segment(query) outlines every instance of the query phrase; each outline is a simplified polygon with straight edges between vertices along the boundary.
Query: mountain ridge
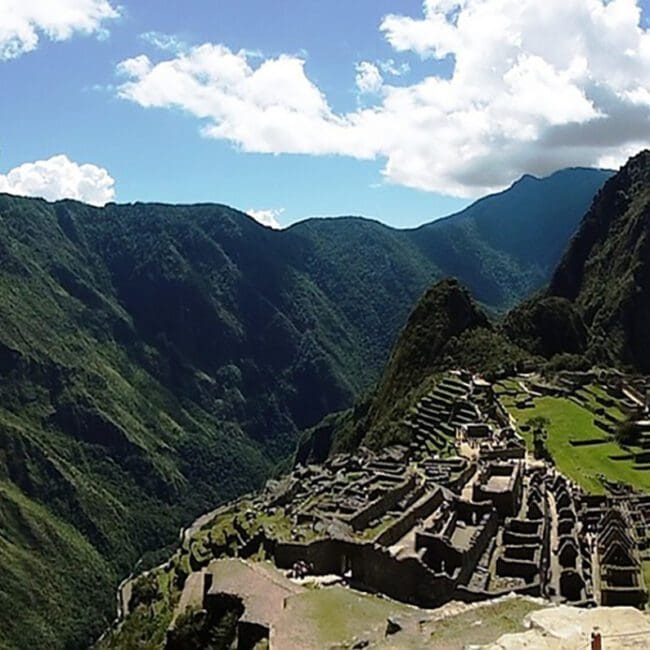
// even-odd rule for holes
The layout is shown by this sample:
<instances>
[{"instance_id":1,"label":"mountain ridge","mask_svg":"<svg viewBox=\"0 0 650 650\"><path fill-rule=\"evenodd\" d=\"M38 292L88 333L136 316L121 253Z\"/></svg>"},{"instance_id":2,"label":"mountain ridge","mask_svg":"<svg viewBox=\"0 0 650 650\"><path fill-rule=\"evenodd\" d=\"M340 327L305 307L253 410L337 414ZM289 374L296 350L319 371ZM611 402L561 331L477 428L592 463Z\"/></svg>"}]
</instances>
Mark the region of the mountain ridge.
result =
<instances>
[{"instance_id":1,"label":"mountain ridge","mask_svg":"<svg viewBox=\"0 0 650 650\"><path fill-rule=\"evenodd\" d=\"M72 201L53 202L2 195L0 199L0 422L0 567L0 643L8 647L85 647L113 616L112 588L142 554L172 541L180 524L223 501L260 486L278 462L292 451L299 431L317 423L325 414L343 409L372 384L416 298L434 281L449 274L446 261L466 260L468 271L464 279L497 311L538 285L539 270L512 285L513 264L506 253L483 242L475 229L458 228L439 238L440 227L418 244L413 235L361 219L308 221L283 231L269 230L241 212L220 205L170 206L163 204L108 205L103 210ZM581 199L587 205L604 175L591 171ZM573 208L564 214L576 223L582 214ZM565 198L559 193L551 198L560 208ZM35 616L48 609L50 617Z\"/></svg>"},{"instance_id":2,"label":"mountain ridge","mask_svg":"<svg viewBox=\"0 0 650 650\"><path fill-rule=\"evenodd\" d=\"M526 330L529 340L547 357L558 353L581 354L592 363L603 363L623 366L646 373L650 371L650 348L646 341L646 333L650 326L650 152L646 149L630 159L598 192L590 209L584 217L552 276L548 288L516 310L508 317L515 328ZM569 337L552 334L543 322L530 320L534 311L547 322L564 320L566 330L574 333Z\"/></svg>"}]
</instances>

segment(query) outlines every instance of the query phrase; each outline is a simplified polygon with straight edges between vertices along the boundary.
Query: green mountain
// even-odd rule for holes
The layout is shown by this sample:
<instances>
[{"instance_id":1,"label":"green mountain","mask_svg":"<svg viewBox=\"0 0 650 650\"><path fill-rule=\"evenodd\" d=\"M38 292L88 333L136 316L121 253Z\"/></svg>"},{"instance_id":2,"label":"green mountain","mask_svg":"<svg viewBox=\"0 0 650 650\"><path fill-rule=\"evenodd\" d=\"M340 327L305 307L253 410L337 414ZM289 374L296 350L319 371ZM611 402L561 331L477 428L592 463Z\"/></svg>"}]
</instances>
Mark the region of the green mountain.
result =
<instances>
[{"instance_id":1,"label":"green mountain","mask_svg":"<svg viewBox=\"0 0 650 650\"><path fill-rule=\"evenodd\" d=\"M416 245L437 264L445 276L458 278L481 304L502 311L513 307L548 282L580 220L589 207L596 192L611 175L611 171L577 168L560 170L547 178L539 179L527 174L503 192L485 197L458 214L432 223L414 231Z\"/></svg>"},{"instance_id":2,"label":"green mountain","mask_svg":"<svg viewBox=\"0 0 650 650\"><path fill-rule=\"evenodd\" d=\"M617 364L646 373L650 372L650 342L647 334L650 329L650 151L644 151L634 157L613 177L600 190L552 277L548 289L506 317L506 328L510 335L532 350L549 357L561 353L581 355L585 363Z\"/></svg>"},{"instance_id":3,"label":"green mountain","mask_svg":"<svg viewBox=\"0 0 650 650\"><path fill-rule=\"evenodd\" d=\"M456 274L489 309L499 312L547 282L553 250L533 255L519 249L531 240L546 245L534 232L560 224L568 236L608 172L568 169L544 180L524 179L508 191L481 201L455 217L412 231L399 231L359 218L307 221L279 233L264 228L242 213L223 206L110 205L98 210L69 200L56 203L0 195L0 647L85 648L114 615L114 587L142 554L173 542L180 525L225 500L261 485L278 462L292 451L298 432L319 422L325 414L345 408L374 381L415 300L434 279Z\"/></svg>"},{"instance_id":4,"label":"green mountain","mask_svg":"<svg viewBox=\"0 0 650 650\"><path fill-rule=\"evenodd\" d=\"M647 334L650 329L650 151L645 151L631 159L597 194L551 278L550 285L506 314L502 322L492 324L473 300L470 293L455 280L447 280L434 285L418 303L397 341L381 379L368 397L353 408L327 418L306 433L298 448L297 459L304 462L310 459L321 460L333 452L353 449L362 444L377 448L390 442L409 442L411 433L402 418L433 385L441 371L454 367L462 367L490 373L509 365L518 365L536 358L541 362L546 359L559 366L585 368L601 363L631 367L645 373L650 372L650 345ZM520 183L535 183L533 179L523 179ZM531 255L538 254L530 242Z\"/></svg>"},{"instance_id":5,"label":"green mountain","mask_svg":"<svg viewBox=\"0 0 650 650\"><path fill-rule=\"evenodd\" d=\"M432 286L417 303L395 344L381 377L372 391L352 408L342 412L329 415L320 423L303 434L296 451L296 460L303 464L311 461L322 462L330 455L344 451L352 451L362 445L377 449L390 444L411 442L412 433L403 418L437 382L443 373L453 368L463 368L488 375L518 367L533 356L508 338L499 325L495 325L473 299L468 290L455 279L445 279Z\"/></svg>"}]
</instances>

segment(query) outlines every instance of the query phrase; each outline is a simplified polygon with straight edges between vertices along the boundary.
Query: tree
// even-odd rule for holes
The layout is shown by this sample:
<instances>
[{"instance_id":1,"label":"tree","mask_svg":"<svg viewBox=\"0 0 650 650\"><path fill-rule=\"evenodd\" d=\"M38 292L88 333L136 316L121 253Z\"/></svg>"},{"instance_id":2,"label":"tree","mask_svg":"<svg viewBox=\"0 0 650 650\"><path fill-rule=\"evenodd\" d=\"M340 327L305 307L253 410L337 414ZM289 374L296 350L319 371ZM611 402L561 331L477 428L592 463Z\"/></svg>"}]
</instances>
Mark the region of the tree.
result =
<instances>
[{"instance_id":1,"label":"tree","mask_svg":"<svg viewBox=\"0 0 650 650\"><path fill-rule=\"evenodd\" d=\"M537 416L529 419L526 423L531 430L533 435L533 445L534 455L536 459L552 462L552 457L547 447L548 429L550 422L548 418L541 416Z\"/></svg>"},{"instance_id":2,"label":"tree","mask_svg":"<svg viewBox=\"0 0 650 650\"><path fill-rule=\"evenodd\" d=\"M618 443L622 445L632 445L638 442L640 435L640 430L636 423L629 419L617 424L614 435Z\"/></svg>"},{"instance_id":3,"label":"tree","mask_svg":"<svg viewBox=\"0 0 650 650\"><path fill-rule=\"evenodd\" d=\"M149 573L139 577L133 582L129 606L131 610L141 605L150 606L156 599L158 595L158 582L155 574Z\"/></svg>"}]
</instances>

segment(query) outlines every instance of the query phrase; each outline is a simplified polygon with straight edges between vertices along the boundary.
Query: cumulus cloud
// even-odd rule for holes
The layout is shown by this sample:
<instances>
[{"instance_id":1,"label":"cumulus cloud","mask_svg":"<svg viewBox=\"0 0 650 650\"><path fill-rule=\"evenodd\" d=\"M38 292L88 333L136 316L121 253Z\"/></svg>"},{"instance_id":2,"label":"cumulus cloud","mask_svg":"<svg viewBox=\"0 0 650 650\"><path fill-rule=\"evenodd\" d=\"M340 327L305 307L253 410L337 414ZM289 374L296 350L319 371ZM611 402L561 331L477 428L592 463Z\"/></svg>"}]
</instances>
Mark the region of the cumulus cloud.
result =
<instances>
[{"instance_id":1,"label":"cumulus cloud","mask_svg":"<svg viewBox=\"0 0 650 650\"><path fill-rule=\"evenodd\" d=\"M118 95L146 107L179 108L205 121L201 132L207 137L229 140L245 151L262 153L341 154L370 159L376 155L376 147L365 135L359 118L362 113L344 117L334 114L321 91L307 77L304 70L304 60L288 55L262 61L247 51L233 52L223 45L204 44L170 59L154 63L145 54L120 62L117 73L127 80L118 86ZM253 68L251 60L260 64Z\"/></svg>"},{"instance_id":2,"label":"cumulus cloud","mask_svg":"<svg viewBox=\"0 0 650 650\"><path fill-rule=\"evenodd\" d=\"M12 59L37 48L40 36L44 36L54 41L62 41L70 38L76 33L101 35L105 33L105 22L119 17L119 10L106 0L35 0L0 0L0 60Z\"/></svg>"},{"instance_id":3,"label":"cumulus cloud","mask_svg":"<svg viewBox=\"0 0 650 650\"><path fill-rule=\"evenodd\" d=\"M271 153L333 154L365 159L383 158L385 180L406 186L468 197L501 188L523 173L545 174L568 165L610 165L621 162L628 152L650 145L650 32L642 26L641 7L633 0L425 0L421 16L388 15L379 28L396 52L412 52L431 62L431 73L408 86L382 80L382 74L395 76L377 62L362 62L357 69L358 90L375 94L372 104L344 114L334 111L319 88L306 74L304 59L291 56L254 60L246 51L234 52L222 45L208 43L156 62L143 55L121 62L119 96L146 107L179 108L201 119L203 136L230 141L244 151ZM439 66L434 60L446 59L449 65ZM399 72L399 59L389 65Z\"/></svg>"},{"instance_id":4,"label":"cumulus cloud","mask_svg":"<svg viewBox=\"0 0 650 650\"><path fill-rule=\"evenodd\" d=\"M252 209L247 211L247 214L261 224L267 227L278 230L282 228L282 226L278 220L278 217L284 213L284 209L276 209L254 210Z\"/></svg>"},{"instance_id":5,"label":"cumulus cloud","mask_svg":"<svg viewBox=\"0 0 650 650\"><path fill-rule=\"evenodd\" d=\"M397 52L414 51L424 57L442 58L455 51L458 46L457 31L459 12L472 2L457 0L424 0L424 19L417 19L407 16L391 14L385 17L380 28L386 34L387 40ZM494 2L494 6L504 3Z\"/></svg>"},{"instance_id":6,"label":"cumulus cloud","mask_svg":"<svg viewBox=\"0 0 650 650\"><path fill-rule=\"evenodd\" d=\"M5 175L0 174L0 192L23 196L38 197L53 201L65 198L75 199L96 206L102 206L113 200L115 195L114 180L106 170L93 164L78 164L70 160L64 155L58 155L45 160L25 163L11 170Z\"/></svg>"},{"instance_id":7,"label":"cumulus cloud","mask_svg":"<svg viewBox=\"0 0 650 650\"><path fill-rule=\"evenodd\" d=\"M383 83L383 78L377 65L367 61L362 61L356 65L356 84L358 91L362 94L376 94L381 90Z\"/></svg>"}]
</instances>

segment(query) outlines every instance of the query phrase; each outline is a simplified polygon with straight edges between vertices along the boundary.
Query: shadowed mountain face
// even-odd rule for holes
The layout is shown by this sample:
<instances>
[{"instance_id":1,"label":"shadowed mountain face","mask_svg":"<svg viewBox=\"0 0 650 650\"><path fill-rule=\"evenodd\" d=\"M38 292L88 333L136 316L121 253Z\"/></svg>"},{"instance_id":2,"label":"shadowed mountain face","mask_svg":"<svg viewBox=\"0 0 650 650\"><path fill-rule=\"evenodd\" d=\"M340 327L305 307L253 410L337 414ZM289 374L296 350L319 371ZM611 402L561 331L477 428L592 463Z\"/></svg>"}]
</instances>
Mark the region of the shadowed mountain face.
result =
<instances>
[{"instance_id":1,"label":"shadowed mountain face","mask_svg":"<svg viewBox=\"0 0 650 650\"><path fill-rule=\"evenodd\" d=\"M538 234L548 226L570 234L607 172L568 169L546 180L524 179L507 192L482 201L457 216L413 231L398 231L364 219L310 220L278 233L264 228L243 214L222 206L110 205L101 210L69 201L56 203L0 196L0 647L85 647L114 613L113 587L143 553L173 541L179 525L222 501L261 485L277 462L292 451L298 431L347 406L374 381L416 298L435 280L453 272L492 310L502 310L546 282L558 242L544 243ZM538 240L535 256L520 248Z\"/></svg>"},{"instance_id":2,"label":"shadowed mountain face","mask_svg":"<svg viewBox=\"0 0 650 650\"><path fill-rule=\"evenodd\" d=\"M650 152L644 151L633 158L603 186L583 220L552 277L548 290L509 314L505 323L509 333L530 349L547 357L560 352L581 354L588 363L612 363L634 368L645 373L650 372L650 256Z\"/></svg>"},{"instance_id":3,"label":"shadowed mountain face","mask_svg":"<svg viewBox=\"0 0 650 650\"><path fill-rule=\"evenodd\" d=\"M515 306L525 297L546 284L561 257L580 220L587 210L596 192L613 173L608 171L583 169L565 169L543 179L525 176L504 192L483 198L459 214L422 227L417 232L416 245L434 259L445 275L458 278L470 291L473 297L484 305L502 310Z\"/></svg>"},{"instance_id":4,"label":"shadowed mountain face","mask_svg":"<svg viewBox=\"0 0 650 650\"><path fill-rule=\"evenodd\" d=\"M322 462L330 455L340 452L350 452L362 445L377 449L396 443L409 444L413 438L413 430L405 424L405 416L435 385L446 370L461 368L488 375L508 369L513 370L533 356L507 337L500 327L494 325L473 299L468 290L454 278L439 281L428 289L415 306L398 337L382 374L374 389L351 409L331 415L303 434L297 448L296 461L304 465L313 461Z\"/></svg>"},{"instance_id":5,"label":"shadowed mountain face","mask_svg":"<svg viewBox=\"0 0 650 650\"><path fill-rule=\"evenodd\" d=\"M553 276L549 290L550 294L570 299L582 314L585 322L591 333L590 346L596 355L602 358L612 358L646 373L650 371L650 259L650 151L644 151L630 160L615 177L608 181L600 192Z\"/></svg>"}]
</instances>

